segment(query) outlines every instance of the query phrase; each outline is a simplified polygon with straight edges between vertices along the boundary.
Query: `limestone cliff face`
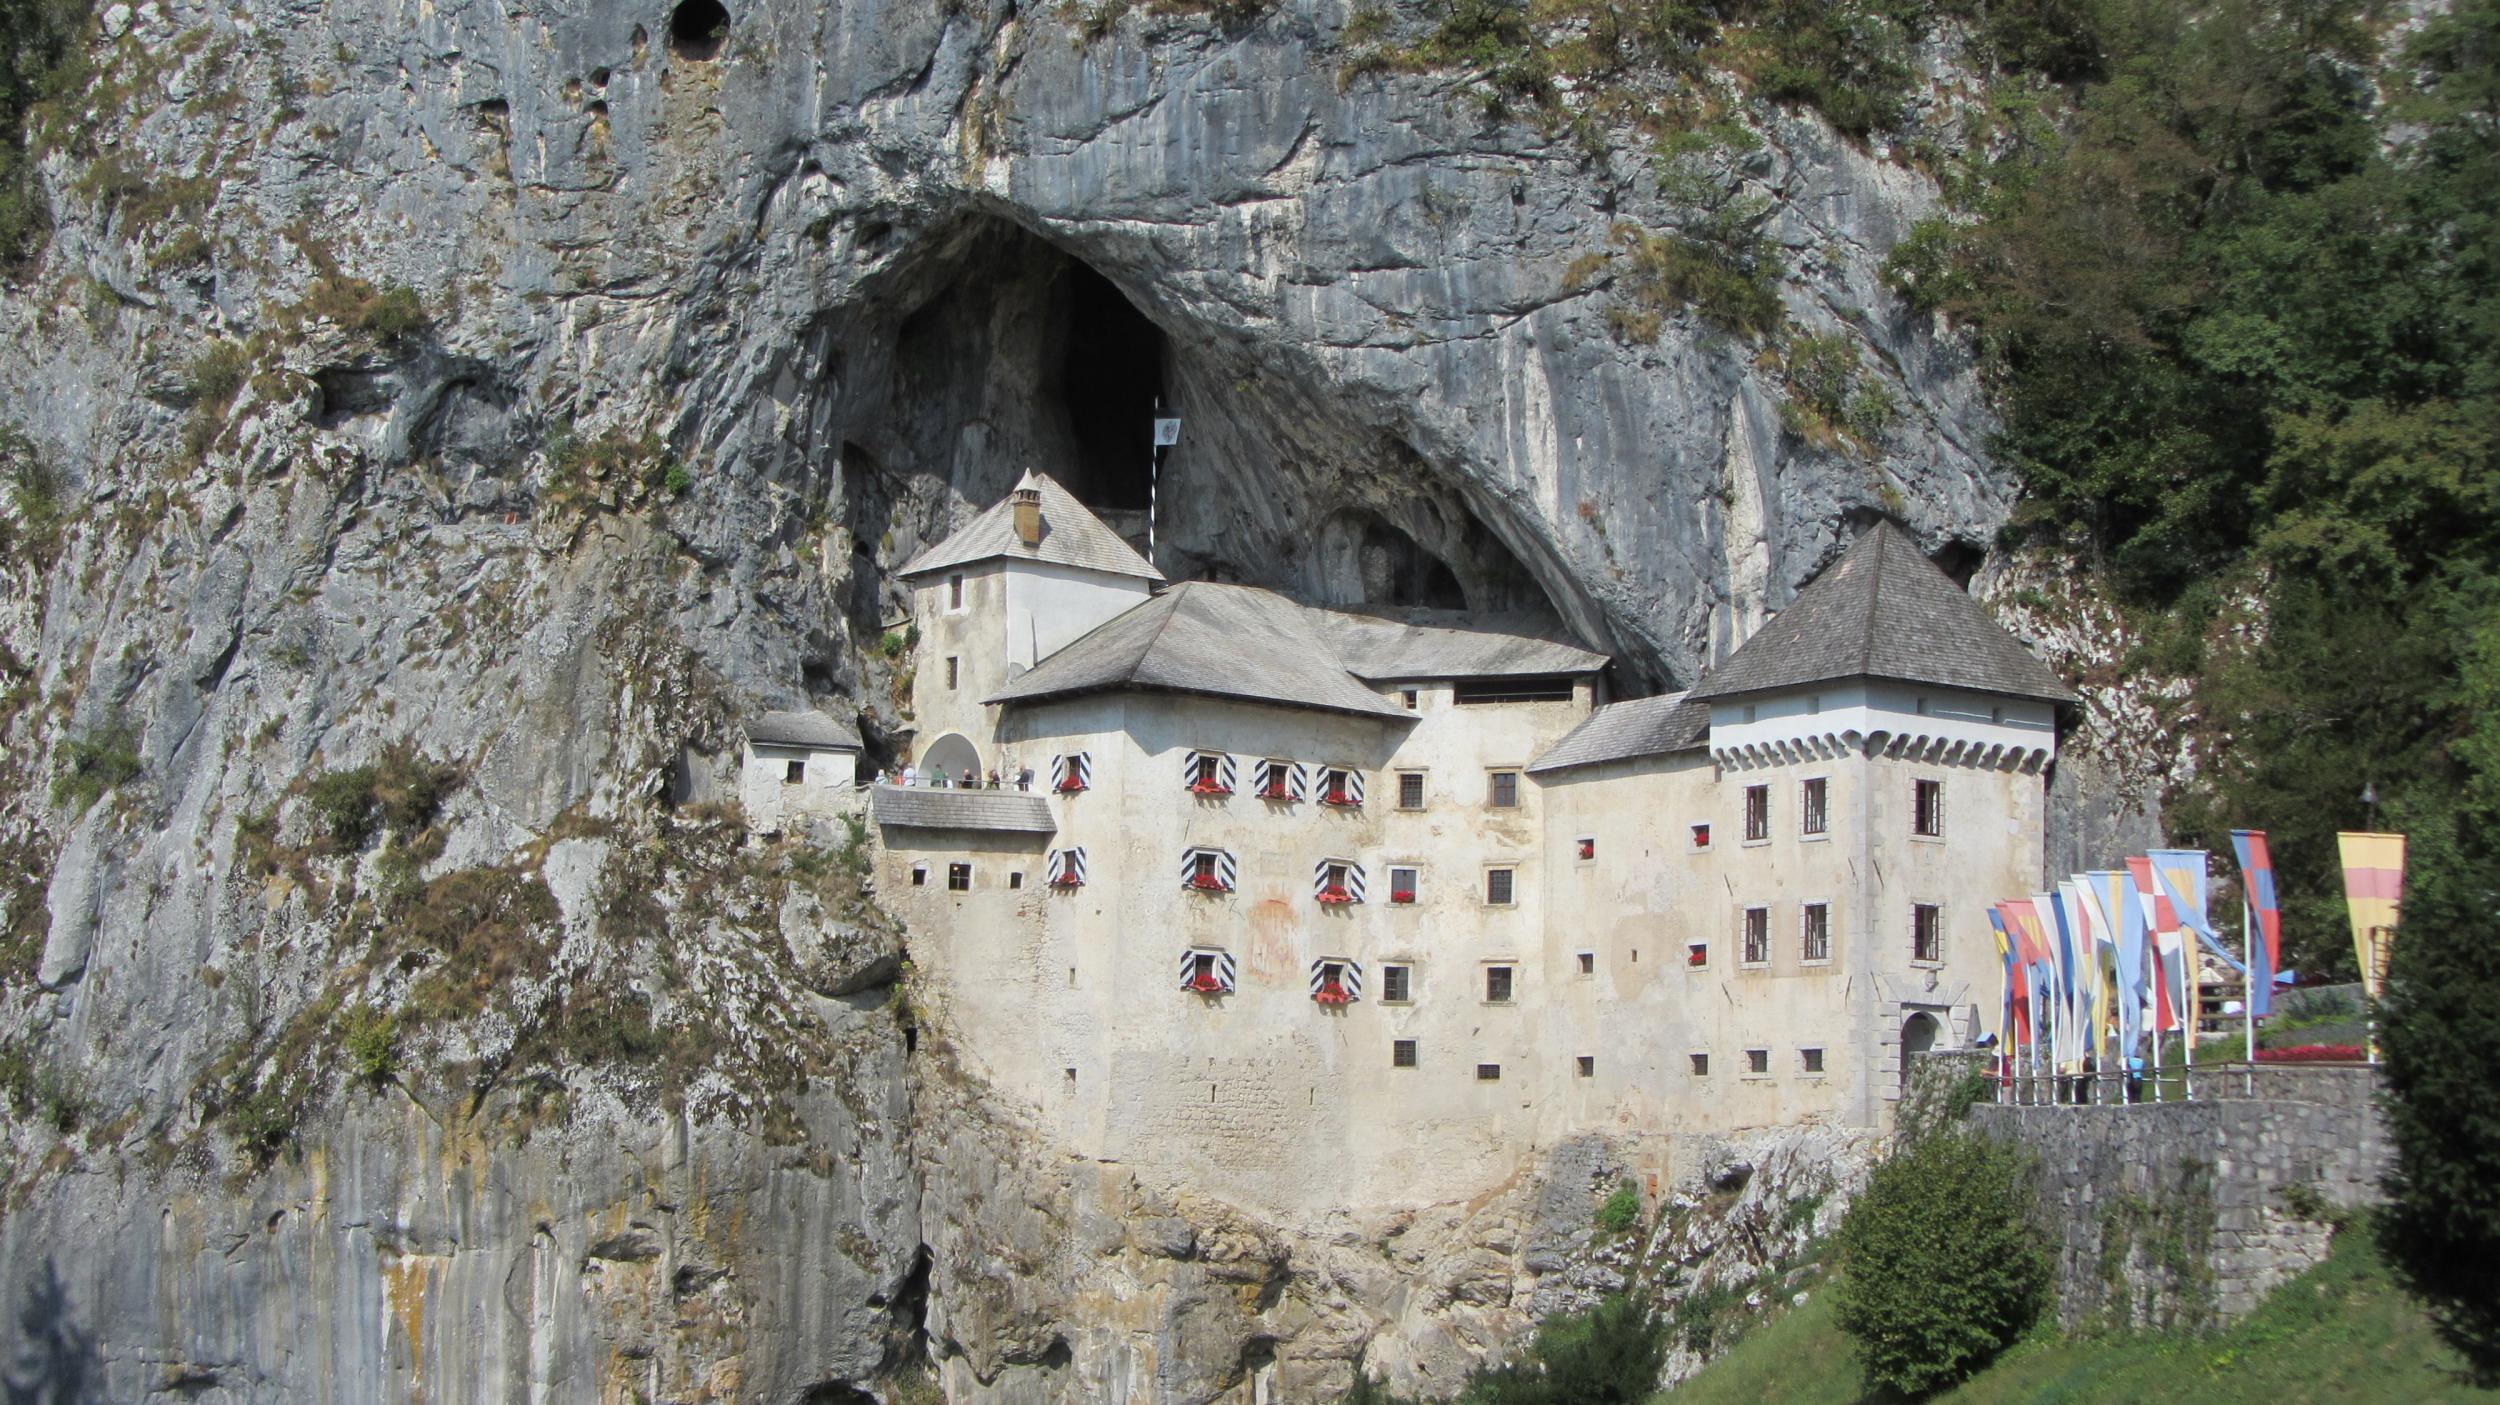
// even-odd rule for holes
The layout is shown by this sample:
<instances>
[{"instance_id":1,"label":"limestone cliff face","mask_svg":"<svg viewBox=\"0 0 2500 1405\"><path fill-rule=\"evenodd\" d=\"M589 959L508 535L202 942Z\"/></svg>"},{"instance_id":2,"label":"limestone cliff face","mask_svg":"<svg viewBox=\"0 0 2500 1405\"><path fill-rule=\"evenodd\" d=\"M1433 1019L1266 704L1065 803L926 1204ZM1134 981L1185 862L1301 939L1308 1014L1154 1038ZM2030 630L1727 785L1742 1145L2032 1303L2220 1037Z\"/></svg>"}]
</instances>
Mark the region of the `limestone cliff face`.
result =
<instances>
[{"instance_id":1,"label":"limestone cliff face","mask_svg":"<svg viewBox=\"0 0 2500 1405\"><path fill-rule=\"evenodd\" d=\"M931 1072L895 983L910 936L880 919L833 842L748 844L712 805L741 714L777 705L861 710L875 750L897 739L894 567L1035 465L1113 509L1144 506L1142 418L1156 396L1187 425L1152 489L1164 567L1358 599L1550 605L1650 685L1688 680L1830 554L1852 512L1898 512L1933 544L1986 542L2012 501L1964 355L1882 292L1874 266L1933 191L1801 114L1752 112L1767 143L1742 168L1792 271L1781 295L1801 325L1850 337L1902 413L1871 448L1818 445L1783 428L1781 372L1705 322L1671 316L1653 343L1611 334L1606 286L1566 277L1621 221L1672 229L1684 216L1636 162L1610 171L1529 122L1492 117L1435 74L1341 76L1343 9L1321 0L1240 18L907 1L736 6L716 43L690 4L148 2L99 12L99 73L44 159L58 227L30 282L0 303L0 416L24 436L0 609L8 1189L0 1235L13 1379L111 1400L855 1399L930 1354L956 1396L1005 1400L1315 1398L1341 1387L1368 1348L1410 1385L1442 1389L1579 1279L1604 1148L1557 1151L1545 1176L1464 1207L1351 1207L1341 1224L1279 1226L1059 1157L1015 1110Z\"/></svg>"}]
</instances>

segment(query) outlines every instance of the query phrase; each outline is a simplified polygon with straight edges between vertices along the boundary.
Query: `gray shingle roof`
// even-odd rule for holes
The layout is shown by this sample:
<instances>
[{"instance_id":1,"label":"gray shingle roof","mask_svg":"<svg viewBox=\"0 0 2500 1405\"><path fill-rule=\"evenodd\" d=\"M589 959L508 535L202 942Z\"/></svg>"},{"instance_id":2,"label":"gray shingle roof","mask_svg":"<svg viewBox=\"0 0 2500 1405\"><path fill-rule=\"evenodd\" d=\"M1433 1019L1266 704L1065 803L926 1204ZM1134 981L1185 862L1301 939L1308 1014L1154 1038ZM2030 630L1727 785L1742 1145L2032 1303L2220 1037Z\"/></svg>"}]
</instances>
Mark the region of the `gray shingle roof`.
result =
<instances>
[{"instance_id":1,"label":"gray shingle roof","mask_svg":"<svg viewBox=\"0 0 2500 1405\"><path fill-rule=\"evenodd\" d=\"M1711 712L1706 703L1691 700L1687 693L1675 693L1599 706L1527 768L1533 775L1616 761L1702 748L1706 743Z\"/></svg>"},{"instance_id":2,"label":"gray shingle roof","mask_svg":"<svg viewBox=\"0 0 2500 1405\"><path fill-rule=\"evenodd\" d=\"M1038 488L1041 495L1042 534L1038 546L1028 548L1015 536L1012 496L1003 498L963 527L915 557L897 573L904 578L1000 558L1044 562L1160 581L1164 575L1054 479L1030 470L1018 486Z\"/></svg>"},{"instance_id":3,"label":"gray shingle roof","mask_svg":"<svg viewBox=\"0 0 2500 1405\"><path fill-rule=\"evenodd\" d=\"M878 824L917 828L1050 834L1056 829L1044 796L1027 792L878 785L871 788L871 815Z\"/></svg>"},{"instance_id":4,"label":"gray shingle roof","mask_svg":"<svg viewBox=\"0 0 2500 1405\"><path fill-rule=\"evenodd\" d=\"M1258 588L1199 581L1183 583L1113 618L1045 659L983 702L1013 702L1119 689L1178 692L1409 720L1414 715L1372 692L1351 674L1312 610L1284 596Z\"/></svg>"},{"instance_id":5,"label":"gray shingle roof","mask_svg":"<svg viewBox=\"0 0 2500 1405\"><path fill-rule=\"evenodd\" d=\"M766 711L747 725L747 738L753 743L822 749L861 750L862 743L855 726L830 716L812 711Z\"/></svg>"},{"instance_id":6,"label":"gray shingle roof","mask_svg":"<svg viewBox=\"0 0 2500 1405\"><path fill-rule=\"evenodd\" d=\"M1877 678L2058 702L2073 701L2073 692L1922 553L1905 531L1885 520L1803 588L1794 601L1689 690L1692 700L1720 698L1853 678Z\"/></svg>"},{"instance_id":7,"label":"gray shingle roof","mask_svg":"<svg viewBox=\"0 0 2500 1405\"><path fill-rule=\"evenodd\" d=\"M1602 669L1607 657L1560 638L1551 623L1536 618L1472 615L1465 612L1408 610L1393 614L1360 610L1314 609L1350 671L1359 677L1373 681L1585 674Z\"/></svg>"}]
</instances>

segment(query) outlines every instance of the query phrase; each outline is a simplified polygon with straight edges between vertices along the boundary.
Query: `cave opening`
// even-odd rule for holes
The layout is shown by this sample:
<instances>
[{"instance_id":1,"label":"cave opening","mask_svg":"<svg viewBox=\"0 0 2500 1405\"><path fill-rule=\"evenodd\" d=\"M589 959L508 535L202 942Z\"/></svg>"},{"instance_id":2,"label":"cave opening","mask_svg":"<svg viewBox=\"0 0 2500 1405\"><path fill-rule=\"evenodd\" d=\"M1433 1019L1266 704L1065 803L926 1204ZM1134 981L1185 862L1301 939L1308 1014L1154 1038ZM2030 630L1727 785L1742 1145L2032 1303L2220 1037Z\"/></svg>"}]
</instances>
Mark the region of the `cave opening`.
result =
<instances>
[{"instance_id":1,"label":"cave opening","mask_svg":"<svg viewBox=\"0 0 2500 1405\"><path fill-rule=\"evenodd\" d=\"M1149 506L1152 474L1151 426L1165 391L1166 342L1163 334L1103 273L1062 254L1064 266L1052 289L1048 322L1054 334L1044 339L1041 384L1065 419L1070 449L1062 483L1091 507L1119 511L1143 511Z\"/></svg>"},{"instance_id":2,"label":"cave opening","mask_svg":"<svg viewBox=\"0 0 2500 1405\"><path fill-rule=\"evenodd\" d=\"M1960 587L1967 592L1985 558L1984 549L1959 539L1947 542L1931 555L1931 561Z\"/></svg>"},{"instance_id":3,"label":"cave opening","mask_svg":"<svg viewBox=\"0 0 2500 1405\"><path fill-rule=\"evenodd\" d=\"M708 61L720 54L730 23L730 15L720 0L681 0L670 15L668 34L669 48L676 57L691 61Z\"/></svg>"}]
</instances>

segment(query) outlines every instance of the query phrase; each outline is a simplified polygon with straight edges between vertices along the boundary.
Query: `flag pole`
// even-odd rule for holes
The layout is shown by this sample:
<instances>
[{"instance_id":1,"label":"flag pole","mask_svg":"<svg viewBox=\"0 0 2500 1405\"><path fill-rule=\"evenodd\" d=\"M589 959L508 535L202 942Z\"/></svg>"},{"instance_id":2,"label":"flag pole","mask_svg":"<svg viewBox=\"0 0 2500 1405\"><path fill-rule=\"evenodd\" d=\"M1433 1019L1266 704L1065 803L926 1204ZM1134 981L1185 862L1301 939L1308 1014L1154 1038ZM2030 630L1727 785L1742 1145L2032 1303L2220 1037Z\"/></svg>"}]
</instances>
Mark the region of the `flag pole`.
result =
<instances>
[{"instance_id":1,"label":"flag pole","mask_svg":"<svg viewBox=\"0 0 2500 1405\"><path fill-rule=\"evenodd\" d=\"M2183 988L2183 1084L2187 1100L2193 1101L2193 1057L2197 1034L2197 1027L2201 1020L2201 968L2195 959L2192 934L2183 930L2181 934L2181 984Z\"/></svg>"},{"instance_id":2,"label":"flag pole","mask_svg":"<svg viewBox=\"0 0 2500 1405\"><path fill-rule=\"evenodd\" d=\"M2244 954L2247 963L2243 984L2245 1086L2248 1096L2254 1097L2254 1068L2257 1050L2254 1033L2254 993L2260 965L2255 958L2255 937L2250 905L2244 900L2242 906Z\"/></svg>"}]
</instances>

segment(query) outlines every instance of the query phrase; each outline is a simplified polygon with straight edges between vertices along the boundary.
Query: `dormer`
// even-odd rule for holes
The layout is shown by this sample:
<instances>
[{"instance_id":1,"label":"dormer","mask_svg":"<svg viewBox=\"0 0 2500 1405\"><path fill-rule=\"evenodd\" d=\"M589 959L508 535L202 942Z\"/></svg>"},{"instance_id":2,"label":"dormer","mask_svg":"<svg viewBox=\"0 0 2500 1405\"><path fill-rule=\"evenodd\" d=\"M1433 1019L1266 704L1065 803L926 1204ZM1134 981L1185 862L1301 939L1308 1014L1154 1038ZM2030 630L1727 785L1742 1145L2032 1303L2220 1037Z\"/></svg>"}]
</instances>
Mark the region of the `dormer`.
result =
<instances>
[{"instance_id":1,"label":"dormer","mask_svg":"<svg viewBox=\"0 0 2500 1405\"><path fill-rule=\"evenodd\" d=\"M1689 692L1687 699L1709 707L1708 747L1723 765L1760 766L1845 750L1896 755L1911 753L1971 765L2037 770L2055 757L2058 710L2073 703L2074 692L1929 560L1901 528L1882 521Z\"/></svg>"},{"instance_id":2,"label":"dormer","mask_svg":"<svg viewBox=\"0 0 2500 1405\"><path fill-rule=\"evenodd\" d=\"M908 562L898 573L911 589L920 639L912 696L922 750L952 733L966 736L983 767L997 763L990 749L987 716L979 702L1053 652L1147 599L1164 578L1159 571L1104 522L1049 476L1029 470L1013 491L964 526Z\"/></svg>"}]
</instances>

